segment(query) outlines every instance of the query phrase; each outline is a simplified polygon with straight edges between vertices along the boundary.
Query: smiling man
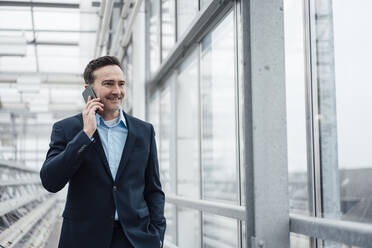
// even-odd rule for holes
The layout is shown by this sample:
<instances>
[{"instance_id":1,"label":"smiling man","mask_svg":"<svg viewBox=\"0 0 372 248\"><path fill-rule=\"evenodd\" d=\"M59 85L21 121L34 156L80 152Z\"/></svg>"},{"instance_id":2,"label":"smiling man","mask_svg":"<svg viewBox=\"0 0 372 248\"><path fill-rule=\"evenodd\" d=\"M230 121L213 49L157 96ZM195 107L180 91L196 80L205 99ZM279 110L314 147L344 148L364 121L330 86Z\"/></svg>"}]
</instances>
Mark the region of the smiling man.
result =
<instances>
[{"instance_id":1,"label":"smiling man","mask_svg":"<svg viewBox=\"0 0 372 248\"><path fill-rule=\"evenodd\" d=\"M42 184L49 192L58 192L69 182L67 198L64 212L62 229L58 248L156 248L161 247L163 242L166 223L164 216L164 194L161 188L154 132L152 125L129 115L122 110L121 105L125 95L125 84L123 72L120 63L114 56L104 56L89 62L84 72L85 88L91 85L97 98L89 99L82 113L60 121L54 124L51 136L50 148L40 172Z\"/></svg>"}]
</instances>

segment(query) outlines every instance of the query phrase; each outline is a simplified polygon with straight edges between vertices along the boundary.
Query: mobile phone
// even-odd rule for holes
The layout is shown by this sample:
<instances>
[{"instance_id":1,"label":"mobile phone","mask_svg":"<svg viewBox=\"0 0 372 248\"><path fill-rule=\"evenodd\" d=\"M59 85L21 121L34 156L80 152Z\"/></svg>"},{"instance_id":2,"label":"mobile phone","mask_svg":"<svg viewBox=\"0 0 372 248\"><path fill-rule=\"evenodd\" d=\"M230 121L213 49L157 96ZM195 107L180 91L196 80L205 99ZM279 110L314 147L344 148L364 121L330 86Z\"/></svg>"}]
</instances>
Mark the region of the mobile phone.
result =
<instances>
[{"instance_id":1,"label":"mobile phone","mask_svg":"<svg viewBox=\"0 0 372 248\"><path fill-rule=\"evenodd\" d=\"M93 99L97 98L91 85L88 85L87 89L86 87L85 89L82 93L82 95L86 103L87 103L88 99L88 96L91 96L91 99Z\"/></svg>"}]
</instances>

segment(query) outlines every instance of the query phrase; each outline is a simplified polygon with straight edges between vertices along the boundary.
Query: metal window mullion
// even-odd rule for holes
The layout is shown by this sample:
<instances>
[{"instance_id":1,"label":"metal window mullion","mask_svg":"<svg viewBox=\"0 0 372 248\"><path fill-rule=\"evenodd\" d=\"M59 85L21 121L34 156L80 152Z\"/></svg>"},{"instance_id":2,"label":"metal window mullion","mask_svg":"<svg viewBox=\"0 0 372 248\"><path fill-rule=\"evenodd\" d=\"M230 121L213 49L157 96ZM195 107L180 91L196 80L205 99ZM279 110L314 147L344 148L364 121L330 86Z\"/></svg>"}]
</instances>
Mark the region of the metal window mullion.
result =
<instances>
[{"instance_id":1,"label":"metal window mullion","mask_svg":"<svg viewBox=\"0 0 372 248\"><path fill-rule=\"evenodd\" d=\"M321 184L320 180L321 176L320 172L319 149L319 138L318 131L319 129L318 124L314 118L317 114L318 110L317 104L316 77L316 67L312 63L316 54L312 48L312 45L316 42L313 36L314 32L314 20L311 16L312 2L311 0L304 0L304 35L305 59L306 85L305 89L306 107L306 118L307 148L308 187L309 210L311 215L316 216L321 215ZM318 242L314 237L310 237L310 247L315 248L318 246Z\"/></svg>"},{"instance_id":2,"label":"metal window mullion","mask_svg":"<svg viewBox=\"0 0 372 248\"><path fill-rule=\"evenodd\" d=\"M314 215L319 217L323 216L325 212L329 212L324 209L325 205L327 209L331 208L328 205L332 205L335 201L335 197L339 197L338 194L332 194L332 197L328 200L323 200L329 198L330 190L334 189L337 191L338 185L330 184L332 181L331 177L329 182L325 182L323 178L328 178L326 174L328 170L337 170L330 173L333 174L338 172L337 167L325 168L322 167L321 152L321 125L327 125L321 123L320 114L325 114L320 112L321 99L319 97L318 64L317 49L316 45L317 41L316 5L315 1L308 0L307 7L308 30L309 36L307 40L310 44L308 46L308 66L310 73L311 105L312 111L311 118L312 122L313 154L314 161L313 162L313 187L315 196L314 197ZM312 245L312 247L321 247L323 242L322 240L316 240ZM336 166L333 164L329 164L329 166ZM333 110L326 109L331 112ZM333 206L332 209L337 210ZM322 156L328 156L326 154Z\"/></svg>"},{"instance_id":3,"label":"metal window mullion","mask_svg":"<svg viewBox=\"0 0 372 248\"><path fill-rule=\"evenodd\" d=\"M311 95L311 100L312 116L311 116L313 131L313 144L314 174L315 200L315 216L321 216L322 212L322 192L321 171L320 152L320 148L319 123L318 119L319 117L318 94L317 66L315 61L317 61L316 48L314 50L314 45L316 44L315 27L315 17L312 11L315 7L313 2L315 1L309 0L309 6L308 13L309 17L310 47L310 57L309 64L311 72L311 79L310 83Z\"/></svg>"},{"instance_id":4,"label":"metal window mullion","mask_svg":"<svg viewBox=\"0 0 372 248\"><path fill-rule=\"evenodd\" d=\"M242 199L241 194L242 196L241 185L241 174L240 151L240 128L239 115L240 111L239 104L239 74L238 67L239 63L238 52L238 20L237 22L238 14L238 6L235 2L233 10L234 36L233 34L234 40L234 50L233 48L234 56L234 89L235 111L235 146L236 168L237 194L238 198L237 199L238 206L242 206ZM238 248L242 248L242 221L238 219L237 224L237 239Z\"/></svg>"},{"instance_id":5,"label":"metal window mullion","mask_svg":"<svg viewBox=\"0 0 372 248\"><path fill-rule=\"evenodd\" d=\"M178 39L178 20L177 15L178 11L177 10L178 0L173 0L174 2L174 22L175 20L174 27L174 42L176 43Z\"/></svg>"},{"instance_id":6,"label":"metal window mullion","mask_svg":"<svg viewBox=\"0 0 372 248\"><path fill-rule=\"evenodd\" d=\"M170 91L171 96L170 117L171 118L170 122L171 126L170 131L171 129L170 136L170 162L169 167L170 165L171 182L171 186L174 190L176 195L178 194L178 187L177 182L178 178L177 167L178 167L177 160L177 155L178 157L177 150L178 152L177 145L177 103L176 99L177 99L176 95L177 89L177 71L170 77L170 81L168 86ZM179 224L178 215L178 208L179 207L175 206L175 215L176 223L175 228L176 244L179 245L179 241L178 222Z\"/></svg>"},{"instance_id":7,"label":"metal window mullion","mask_svg":"<svg viewBox=\"0 0 372 248\"><path fill-rule=\"evenodd\" d=\"M158 0L159 5L159 13L158 11L159 17L159 48L160 46L159 53L159 62L158 69L161 65L163 60L162 56L163 50L162 52L163 46L163 26L162 18L163 6L163 2L162 0Z\"/></svg>"},{"instance_id":8,"label":"metal window mullion","mask_svg":"<svg viewBox=\"0 0 372 248\"><path fill-rule=\"evenodd\" d=\"M278 1L242 0L242 25L243 39L244 103L244 133L246 180L247 244L247 248L254 247L260 243L267 247L289 247L288 187L287 183L288 177L287 154L285 82L284 45L284 34L283 1Z\"/></svg>"},{"instance_id":9,"label":"metal window mullion","mask_svg":"<svg viewBox=\"0 0 372 248\"><path fill-rule=\"evenodd\" d=\"M149 52L144 52L145 58L145 81L149 80L151 76L151 71L150 64L151 66L150 59L150 27L151 5L150 1L144 1L145 7L145 29L144 27L145 33L145 50ZM148 100L150 96L147 91L146 93L145 91L146 98L145 98L147 109L146 107L147 112L146 115L147 119L149 118L148 109L147 98Z\"/></svg>"},{"instance_id":10,"label":"metal window mullion","mask_svg":"<svg viewBox=\"0 0 372 248\"><path fill-rule=\"evenodd\" d=\"M197 47L197 75L198 73L197 80L198 80L197 84L198 104L197 103L198 109L198 137L199 167L199 199L203 199L203 179L202 174L203 176L202 163L202 134L203 130L202 119L202 109L201 88L201 44L199 43ZM200 232L200 240L201 244L200 247L203 247L203 214L201 210L199 210Z\"/></svg>"},{"instance_id":11,"label":"metal window mullion","mask_svg":"<svg viewBox=\"0 0 372 248\"><path fill-rule=\"evenodd\" d=\"M246 0L241 2L241 21L242 43L242 51L243 55L242 60L243 80L242 84L243 96L243 109L242 116L244 151L243 160L244 158L245 178L245 194L246 216L245 222L246 230L246 247L251 248L252 244L250 238L255 236L255 224L254 193L253 160L253 140L252 105L252 99L251 78L252 74L251 69L251 65L250 42L250 3Z\"/></svg>"}]
</instances>

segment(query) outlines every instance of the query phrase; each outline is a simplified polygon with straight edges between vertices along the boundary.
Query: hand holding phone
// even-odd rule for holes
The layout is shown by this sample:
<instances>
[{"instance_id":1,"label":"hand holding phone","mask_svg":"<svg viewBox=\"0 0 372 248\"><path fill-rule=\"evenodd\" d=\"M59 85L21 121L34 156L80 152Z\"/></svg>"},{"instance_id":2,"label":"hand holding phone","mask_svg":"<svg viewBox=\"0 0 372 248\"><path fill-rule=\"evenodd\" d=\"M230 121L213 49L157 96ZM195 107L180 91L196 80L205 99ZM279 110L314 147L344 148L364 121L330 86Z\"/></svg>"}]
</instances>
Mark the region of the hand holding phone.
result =
<instances>
[{"instance_id":1,"label":"hand holding phone","mask_svg":"<svg viewBox=\"0 0 372 248\"><path fill-rule=\"evenodd\" d=\"M91 96L91 99L95 99L97 98L91 85L88 85L87 89L86 87L85 89L82 93L82 95L86 103L88 102L88 96Z\"/></svg>"},{"instance_id":2,"label":"hand holding phone","mask_svg":"<svg viewBox=\"0 0 372 248\"><path fill-rule=\"evenodd\" d=\"M83 118L83 130L87 135L90 139L91 138L96 130L97 127L95 113L99 110L103 111L103 107L104 105L100 102L100 98L97 98L91 86L88 86L84 91L82 94L86 103L87 103L84 109L82 114Z\"/></svg>"}]
</instances>

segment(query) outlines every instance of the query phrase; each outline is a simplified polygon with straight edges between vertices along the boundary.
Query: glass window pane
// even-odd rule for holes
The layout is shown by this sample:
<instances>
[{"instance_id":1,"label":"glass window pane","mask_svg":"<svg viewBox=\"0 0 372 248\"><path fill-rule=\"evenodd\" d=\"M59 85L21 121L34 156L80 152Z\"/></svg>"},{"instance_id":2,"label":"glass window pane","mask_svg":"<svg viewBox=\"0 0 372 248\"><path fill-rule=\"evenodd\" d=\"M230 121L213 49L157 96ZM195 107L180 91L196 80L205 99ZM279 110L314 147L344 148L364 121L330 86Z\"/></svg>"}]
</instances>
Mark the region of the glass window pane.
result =
<instances>
[{"instance_id":1,"label":"glass window pane","mask_svg":"<svg viewBox=\"0 0 372 248\"><path fill-rule=\"evenodd\" d=\"M238 225L237 220L232 219L226 217L203 213L203 248L234 248L238 247Z\"/></svg>"},{"instance_id":2,"label":"glass window pane","mask_svg":"<svg viewBox=\"0 0 372 248\"><path fill-rule=\"evenodd\" d=\"M155 137L157 145L157 149L159 150L160 144L159 140L160 130L159 126L160 122L160 114L159 95L157 91L151 98L148 105L148 121L153 125L155 132Z\"/></svg>"},{"instance_id":3,"label":"glass window pane","mask_svg":"<svg viewBox=\"0 0 372 248\"><path fill-rule=\"evenodd\" d=\"M324 248L329 248L327 247L332 248L361 248L370 247L370 244L369 244L366 246L360 247L362 246L354 246L340 243L328 240L321 240L321 247Z\"/></svg>"},{"instance_id":4,"label":"glass window pane","mask_svg":"<svg viewBox=\"0 0 372 248\"><path fill-rule=\"evenodd\" d=\"M187 28L191 23L198 11L198 1L196 0L177 0L177 36L178 38L182 36Z\"/></svg>"},{"instance_id":5,"label":"glass window pane","mask_svg":"<svg viewBox=\"0 0 372 248\"><path fill-rule=\"evenodd\" d=\"M171 126L171 111L170 107L171 99L170 88L168 87L161 92L160 101L160 127L159 125L160 131L160 141L158 157L159 157L160 174L163 190L167 193L174 192L174 188L171 187L170 162L170 146L171 134L170 130Z\"/></svg>"},{"instance_id":6,"label":"glass window pane","mask_svg":"<svg viewBox=\"0 0 372 248\"><path fill-rule=\"evenodd\" d=\"M337 124L337 128L338 160L340 176L339 180L340 190L341 211L344 219L372 223L372 155L371 151L372 143L372 117L371 113L372 99L372 85L371 64L370 60L372 52L372 33L370 27L372 20L370 13L372 6L372 2L368 0L360 0L354 4L348 4L342 1L333 1L333 6L335 65ZM343 19L346 13L350 16L349 21ZM322 77L326 76L325 70ZM324 95L324 99L328 96ZM323 136L327 135L325 132Z\"/></svg>"},{"instance_id":7,"label":"glass window pane","mask_svg":"<svg viewBox=\"0 0 372 248\"><path fill-rule=\"evenodd\" d=\"M310 238L306 236L294 233L290 233L290 247L293 248L310 248Z\"/></svg>"},{"instance_id":8,"label":"glass window pane","mask_svg":"<svg viewBox=\"0 0 372 248\"><path fill-rule=\"evenodd\" d=\"M200 177L199 154L199 117L198 111L199 107L198 100L198 72L197 53L193 53L180 67L180 72L177 79L177 162L177 194L194 198L200 198Z\"/></svg>"},{"instance_id":9,"label":"glass window pane","mask_svg":"<svg viewBox=\"0 0 372 248\"><path fill-rule=\"evenodd\" d=\"M318 112L320 140L320 159L322 168L323 216L331 218L339 218L356 221L372 223L372 186L371 182L372 172L372 132L371 128L372 124L371 110L372 102L371 92L372 92L370 66L370 54L372 54L372 33L368 25L372 20L370 13L372 2L367 0L361 0L356 4L351 4L341 1L318 1L314 13L321 18L317 19L315 27L317 59L316 64L318 87ZM344 15L350 17L345 20Z\"/></svg>"},{"instance_id":10,"label":"glass window pane","mask_svg":"<svg viewBox=\"0 0 372 248\"><path fill-rule=\"evenodd\" d=\"M201 223L200 212L196 210L181 208L179 207L177 212L178 216L178 248L191 248L189 247L196 248L201 247Z\"/></svg>"},{"instance_id":11,"label":"glass window pane","mask_svg":"<svg viewBox=\"0 0 372 248\"><path fill-rule=\"evenodd\" d=\"M305 70L304 29L303 17L304 10L303 1L291 0L284 1L285 45L286 79L287 125L287 138L288 164L289 180L288 184L289 190L289 201L290 211L303 214L309 214L307 168L306 108L305 89Z\"/></svg>"},{"instance_id":12,"label":"glass window pane","mask_svg":"<svg viewBox=\"0 0 372 248\"><path fill-rule=\"evenodd\" d=\"M149 34L150 58L150 71L151 73L155 72L158 68L160 64L160 0L151 0L150 2L149 0L150 6L149 28Z\"/></svg>"},{"instance_id":13,"label":"glass window pane","mask_svg":"<svg viewBox=\"0 0 372 248\"><path fill-rule=\"evenodd\" d=\"M200 0L201 9L203 9L207 7L212 1L213 0Z\"/></svg>"},{"instance_id":14,"label":"glass window pane","mask_svg":"<svg viewBox=\"0 0 372 248\"><path fill-rule=\"evenodd\" d=\"M175 0L162 0L162 61L167 56L169 52L173 47L175 43Z\"/></svg>"},{"instance_id":15,"label":"glass window pane","mask_svg":"<svg viewBox=\"0 0 372 248\"><path fill-rule=\"evenodd\" d=\"M126 94L123 105L124 105L124 109L131 110L132 112L133 94L133 48L132 41L128 46L127 48L125 57L123 58L122 65L123 70L124 74L124 80L126 81L125 88Z\"/></svg>"},{"instance_id":16,"label":"glass window pane","mask_svg":"<svg viewBox=\"0 0 372 248\"><path fill-rule=\"evenodd\" d=\"M170 244L176 245L177 235L177 227L176 212L176 208L174 204L166 203L165 204L164 215L166 219L166 223L167 225L164 240L164 247L174 247Z\"/></svg>"},{"instance_id":17,"label":"glass window pane","mask_svg":"<svg viewBox=\"0 0 372 248\"><path fill-rule=\"evenodd\" d=\"M235 87L234 32L233 15L231 12L216 28L202 40L201 47L201 95L202 117L202 147L203 199L212 199L233 202L237 202L238 198L237 189L237 167L236 154L235 101Z\"/></svg>"}]
</instances>

